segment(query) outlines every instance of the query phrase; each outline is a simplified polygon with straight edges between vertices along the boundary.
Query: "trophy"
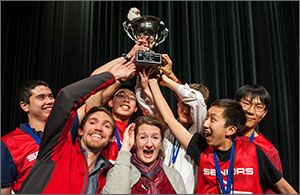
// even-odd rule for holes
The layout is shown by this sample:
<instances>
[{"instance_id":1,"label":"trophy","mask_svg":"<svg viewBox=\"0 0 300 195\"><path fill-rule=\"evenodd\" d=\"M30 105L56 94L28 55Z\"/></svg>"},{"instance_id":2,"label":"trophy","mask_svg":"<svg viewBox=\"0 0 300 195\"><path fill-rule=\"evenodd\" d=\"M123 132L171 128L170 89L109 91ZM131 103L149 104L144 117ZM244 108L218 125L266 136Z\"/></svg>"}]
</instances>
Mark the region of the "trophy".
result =
<instances>
[{"instance_id":1,"label":"trophy","mask_svg":"<svg viewBox=\"0 0 300 195\"><path fill-rule=\"evenodd\" d=\"M137 42L143 35L148 43L149 51L138 51L136 54L135 62L138 72L144 68L148 68L152 67L156 68L156 72L158 73L157 66L163 65L161 53L156 53L150 49L154 48L152 47L158 45L164 41L168 35L168 30L163 22L159 18L152 16L148 15L144 16L140 16L140 11L136 8L130 8L128 15L128 20L123 23L123 27L127 34L133 41Z\"/></svg>"}]
</instances>

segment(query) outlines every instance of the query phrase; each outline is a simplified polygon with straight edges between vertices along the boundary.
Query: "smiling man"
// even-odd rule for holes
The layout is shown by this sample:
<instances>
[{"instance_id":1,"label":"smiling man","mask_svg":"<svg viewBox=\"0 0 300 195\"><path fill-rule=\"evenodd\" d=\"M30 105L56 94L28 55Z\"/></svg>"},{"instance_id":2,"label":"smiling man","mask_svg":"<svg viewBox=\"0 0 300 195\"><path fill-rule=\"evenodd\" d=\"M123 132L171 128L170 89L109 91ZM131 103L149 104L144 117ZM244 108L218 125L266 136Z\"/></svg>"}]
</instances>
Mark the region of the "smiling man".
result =
<instances>
[{"instance_id":1,"label":"smiling man","mask_svg":"<svg viewBox=\"0 0 300 195\"><path fill-rule=\"evenodd\" d=\"M122 145L124 133L131 117L137 110L137 106L135 93L133 88L127 85L122 85L115 93L112 98L108 103L108 106L111 107L112 111L112 115L115 121L116 125L115 131L113 137L110 142L108 146L103 150L101 154L108 160L112 163L116 161L117 157Z\"/></svg>"},{"instance_id":2,"label":"smiling man","mask_svg":"<svg viewBox=\"0 0 300 195\"><path fill-rule=\"evenodd\" d=\"M101 107L95 107L89 110L82 121L78 131L79 137L74 141L69 132L78 108L82 106L87 98L91 95L115 83L117 79L125 79L135 72L135 66L131 61L126 63L125 59L106 72L101 73L74 83L63 88L58 95L54 104L53 109L46 123L45 130L36 161L20 189L19 193L30 194L32 193L37 194L85 194L83 193L91 194L100 193L105 183L106 171L112 165L107 160L100 155L103 148L106 147L112 135L114 128L114 121L109 111Z\"/></svg>"},{"instance_id":3,"label":"smiling man","mask_svg":"<svg viewBox=\"0 0 300 195\"><path fill-rule=\"evenodd\" d=\"M27 115L28 119L28 123L23 123L13 131L1 138L1 194L6 194L11 193L12 189L16 193L18 193L20 187L29 172L30 169L33 165L37 156L40 140L43 132L47 117L48 117L52 109L54 101L53 95L51 90L46 82L39 80L30 80L21 85L18 92L18 101L21 108Z\"/></svg>"},{"instance_id":4,"label":"smiling man","mask_svg":"<svg viewBox=\"0 0 300 195\"><path fill-rule=\"evenodd\" d=\"M271 98L267 90L263 86L255 84L257 85L245 85L241 87L237 90L235 94L235 98L242 106L246 114L247 120L245 127L238 135L237 140L248 141L252 142L258 145L264 151L266 155L277 169L282 173L282 167L280 157L278 151L271 142L266 139L261 133L256 130L258 124L266 115L270 106ZM277 193L273 186L266 184L262 186L264 193L269 194L277 194Z\"/></svg>"}]
</instances>

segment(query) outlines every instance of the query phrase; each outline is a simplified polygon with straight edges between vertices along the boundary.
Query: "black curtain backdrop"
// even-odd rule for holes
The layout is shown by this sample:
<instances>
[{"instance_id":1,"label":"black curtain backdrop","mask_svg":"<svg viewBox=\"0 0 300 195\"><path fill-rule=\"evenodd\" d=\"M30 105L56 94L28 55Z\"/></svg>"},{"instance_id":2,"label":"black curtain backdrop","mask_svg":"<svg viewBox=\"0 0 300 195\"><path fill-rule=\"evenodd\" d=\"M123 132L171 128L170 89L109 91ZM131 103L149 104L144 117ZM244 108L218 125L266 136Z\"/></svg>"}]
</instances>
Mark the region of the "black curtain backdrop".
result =
<instances>
[{"instance_id":1,"label":"black curtain backdrop","mask_svg":"<svg viewBox=\"0 0 300 195\"><path fill-rule=\"evenodd\" d=\"M179 2L151 2L145 1L123 2L79 2L50 1L38 2L15 2L1 1L1 8L1 111L1 129L2 136L13 130L21 122L26 122L27 118L20 108L16 101L16 89L23 82L30 79L41 79L49 83L55 95L63 87L82 78L88 77L94 69L130 50L134 43L126 34L121 24L127 19L128 10L132 7L138 7L141 11L141 15L151 15L161 18L169 30L169 35L164 43L155 48L155 52L168 53L173 62L173 71L183 83L199 82L208 86L211 92L208 106L215 100L221 98L233 98L234 93L241 85L258 83L263 85L269 92L272 98L271 107L268 113L259 126L259 130L273 143L280 153L285 178L299 191L299 101L299 2L276 1L254 2ZM176 111L176 100L172 92L168 89L163 89L164 95L175 113ZM132 79L129 83L133 85L136 81Z\"/></svg>"}]
</instances>

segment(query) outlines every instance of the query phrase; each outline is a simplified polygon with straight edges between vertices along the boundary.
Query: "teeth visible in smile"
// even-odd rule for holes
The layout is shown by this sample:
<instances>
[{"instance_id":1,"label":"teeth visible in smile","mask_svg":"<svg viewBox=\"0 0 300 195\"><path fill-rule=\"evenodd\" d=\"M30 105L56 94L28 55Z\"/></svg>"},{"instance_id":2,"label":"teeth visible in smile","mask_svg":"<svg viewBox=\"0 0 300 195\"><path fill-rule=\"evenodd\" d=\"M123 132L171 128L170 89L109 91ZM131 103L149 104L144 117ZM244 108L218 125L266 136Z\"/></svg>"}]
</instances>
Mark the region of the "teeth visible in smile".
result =
<instances>
[{"instance_id":1,"label":"teeth visible in smile","mask_svg":"<svg viewBox=\"0 0 300 195\"><path fill-rule=\"evenodd\" d=\"M90 136L97 138L101 138L103 137L97 134L93 134Z\"/></svg>"},{"instance_id":2,"label":"teeth visible in smile","mask_svg":"<svg viewBox=\"0 0 300 195\"><path fill-rule=\"evenodd\" d=\"M127 109L129 109L129 107L125 105L123 105L120 107Z\"/></svg>"}]
</instances>

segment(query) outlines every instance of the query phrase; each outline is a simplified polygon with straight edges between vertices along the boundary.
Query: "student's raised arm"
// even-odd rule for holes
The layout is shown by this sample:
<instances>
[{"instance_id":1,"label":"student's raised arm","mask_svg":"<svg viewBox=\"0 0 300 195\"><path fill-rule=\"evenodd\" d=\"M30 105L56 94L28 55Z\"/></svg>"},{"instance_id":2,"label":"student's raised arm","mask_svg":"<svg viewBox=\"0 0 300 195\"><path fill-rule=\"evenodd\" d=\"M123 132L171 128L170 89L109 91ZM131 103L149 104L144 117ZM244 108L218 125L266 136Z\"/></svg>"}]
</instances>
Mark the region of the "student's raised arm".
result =
<instances>
[{"instance_id":1,"label":"student's raised arm","mask_svg":"<svg viewBox=\"0 0 300 195\"><path fill-rule=\"evenodd\" d=\"M117 80L114 84L99 92L92 96L86 101L86 105L85 106L86 112L90 109L95 106L101 106L108 102L109 101L111 97L115 92L122 84L121 82L124 82L124 79L120 80ZM94 70L91 76L98 74L102 72L108 71L118 64L121 63L126 63L126 59L123 57L119 57L115 59ZM147 43L146 41L141 39L135 44L127 55L128 58L132 60L129 61L133 61L134 58L137 51L144 51L150 49L145 46ZM127 79L131 78L132 77L128 77Z\"/></svg>"},{"instance_id":2,"label":"student's raised arm","mask_svg":"<svg viewBox=\"0 0 300 195\"><path fill-rule=\"evenodd\" d=\"M163 118L164 122L167 124L171 131L179 142L180 142L185 149L187 149L189 143L192 137L192 134L187 131L175 118L168 104L163 96L159 87L157 79L150 79L149 82L149 86L153 95L155 105L157 109Z\"/></svg>"}]
</instances>

